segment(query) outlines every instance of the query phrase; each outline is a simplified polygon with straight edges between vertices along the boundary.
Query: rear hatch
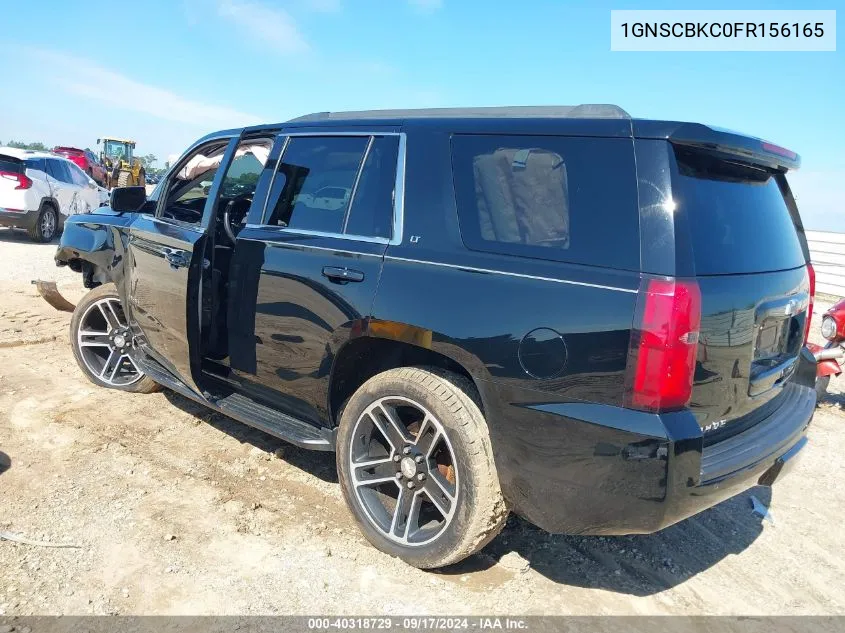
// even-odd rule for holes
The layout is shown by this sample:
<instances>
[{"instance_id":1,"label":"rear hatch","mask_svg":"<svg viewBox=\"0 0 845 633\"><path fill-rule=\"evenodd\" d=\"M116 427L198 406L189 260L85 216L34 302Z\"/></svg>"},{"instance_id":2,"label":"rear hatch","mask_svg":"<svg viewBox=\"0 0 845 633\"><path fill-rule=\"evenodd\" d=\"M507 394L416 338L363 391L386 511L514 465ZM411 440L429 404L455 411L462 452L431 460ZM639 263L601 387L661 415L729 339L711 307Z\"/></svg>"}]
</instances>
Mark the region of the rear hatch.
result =
<instances>
[{"instance_id":1,"label":"rear hatch","mask_svg":"<svg viewBox=\"0 0 845 633\"><path fill-rule=\"evenodd\" d=\"M782 168L755 161L752 154L735 155L718 148L673 144L674 162L672 169L672 194L676 206L677 258L687 258L686 267L693 271L701 292L701 319L699 341L690 407L703 431L706 446L741 432L770 416L787 396L785 390L797 366L812 305L811 286L803 228Z\"/></svg>"}]
</instances>

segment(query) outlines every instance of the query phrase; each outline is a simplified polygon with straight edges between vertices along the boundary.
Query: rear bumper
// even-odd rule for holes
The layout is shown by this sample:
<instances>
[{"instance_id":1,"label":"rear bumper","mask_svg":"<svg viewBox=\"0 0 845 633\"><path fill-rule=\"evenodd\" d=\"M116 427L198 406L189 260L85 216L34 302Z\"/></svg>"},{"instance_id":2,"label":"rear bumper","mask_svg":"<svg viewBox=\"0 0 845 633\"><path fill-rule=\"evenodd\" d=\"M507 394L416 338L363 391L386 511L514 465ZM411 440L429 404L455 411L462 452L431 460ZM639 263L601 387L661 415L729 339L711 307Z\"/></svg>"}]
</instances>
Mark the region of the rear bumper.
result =
<instances>
[{"instance_id":1,"label":"rear bumper","mask_svg":"<svg viewBox=\"0 0 845 633\"><path fill-rule=\"evenodd\" d=\"M655 415L600 404L574 403L512 404L529 401L531 396L488 383L480 385L488 416L497 469L504 494L516 512L546 531L557 533L617 535L655 532L757 485L771 485L792 468L807 442L806 431L813 417L816 401L815 389L796 384L787 385L783 405L752 428L716 444L705 447L700 426L689 411Z\"/></svg>"},{"instance_id":2,"label":"rear bumper","mask_svg":"<svg viewBox=\"0 0 845 633\"><path fill-rule=\"evenodd\" d=\"M16 227L24 229L28 229L36 224L38 217L38 210L28 211L10 211L0 206L0 227Z\"/></svg>"}]
</instances>

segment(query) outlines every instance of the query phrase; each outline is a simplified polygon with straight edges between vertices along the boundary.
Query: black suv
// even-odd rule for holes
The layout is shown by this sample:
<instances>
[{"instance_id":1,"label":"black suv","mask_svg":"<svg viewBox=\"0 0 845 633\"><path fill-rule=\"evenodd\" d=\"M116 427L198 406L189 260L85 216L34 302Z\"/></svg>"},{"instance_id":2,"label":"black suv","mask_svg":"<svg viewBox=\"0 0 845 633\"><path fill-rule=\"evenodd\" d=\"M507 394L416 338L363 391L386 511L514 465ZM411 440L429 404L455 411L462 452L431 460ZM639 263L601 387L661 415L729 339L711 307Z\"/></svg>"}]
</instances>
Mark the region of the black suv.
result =
<instances>
[{"instance_id":1,"label":"black suv","mask_svg":"<svg viewBox=\"0 0 845 633\"><path fill-rule=\"evenodd\" d=\"M814 279L801 222L784 174L799 164L797 155L776 145L697 124L633 119L616 106L559 107L318 113L284 123L211 133L189 149L147 199L143 188L116 189L109 209L67 221L56 261L82 273L90 292L75 309L70 337L78 364L94 383L126 391L149 391L161 385L298 446L335 452L343 495L365 535L375 546L420 568L453 564L483 547L500 530L511 509L547 531L583 534L631 534L657 531L756 484L771 484L804 446L815 403L814 362L804 346L812 308Z\"/></svg>"}]
</instances>

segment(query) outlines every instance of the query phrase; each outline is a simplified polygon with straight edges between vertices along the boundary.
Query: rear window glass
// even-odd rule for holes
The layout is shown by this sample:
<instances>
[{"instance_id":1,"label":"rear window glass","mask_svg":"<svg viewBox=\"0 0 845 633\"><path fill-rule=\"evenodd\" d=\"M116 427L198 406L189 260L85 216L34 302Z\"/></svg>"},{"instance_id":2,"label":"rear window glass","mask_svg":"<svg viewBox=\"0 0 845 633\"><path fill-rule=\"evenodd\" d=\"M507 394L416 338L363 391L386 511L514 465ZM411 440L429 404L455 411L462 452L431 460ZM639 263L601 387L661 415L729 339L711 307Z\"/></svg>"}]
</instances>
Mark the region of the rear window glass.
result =
<instances>
[{"instance_id":1,"label":"rear window glass","mask_svg":"<svg viewBox=\"0 0 845 633\"><path fill-rule=\"evenodd\" d=\"M769 171L682 148L675 148L678 170L672 188L677 213L683 213L688 217L696 274L707 275L766 272L795 268L806 264L794 223L776 177Z\"/></svg>"},{"instance_id":2,"label":"rear window glass","mask_svg":"<svg viewBox=\"0 0 845 633\"><path fill-rule=\"evenodd\" d=\"M22 163L20 159L10 156L0 154L0 171L3 171L15 173L20 173L22 170Z\"/></svg>"},{"instance_id":3,"label":"rear window glass","mask_svg":"<svg viewBox=\"0 0 845 633\"><path fill-rule=\"evenodd\" d=\"M455 189L462 238L470 249L503 254L633 270L639 269L639 235L637 197L632 142L628 139L511 135L455 135L452 142Z\"/></svg>"}]
</instances>

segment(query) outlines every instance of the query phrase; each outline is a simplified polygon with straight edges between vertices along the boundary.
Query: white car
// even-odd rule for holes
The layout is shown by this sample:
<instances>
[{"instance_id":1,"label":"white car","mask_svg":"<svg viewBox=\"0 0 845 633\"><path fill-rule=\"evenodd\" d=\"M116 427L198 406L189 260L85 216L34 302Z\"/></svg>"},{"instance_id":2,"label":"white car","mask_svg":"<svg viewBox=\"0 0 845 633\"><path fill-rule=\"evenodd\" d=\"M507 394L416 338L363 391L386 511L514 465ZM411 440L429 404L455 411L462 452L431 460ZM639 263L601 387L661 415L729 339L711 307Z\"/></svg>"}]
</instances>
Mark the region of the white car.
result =
<instances>
[{"instance_id":1,"label":"white car","mask_svg":"<svg viewBox=\"0 0 845 633\"><path fill-rule=\"evenodd\" d=\"M109 192L98 185L71 161L51 153L0 147L0 226L26 229L33 241L48 242L62 229L66 216L89 212L109 203Z\"/></svg>"}]
</instances>

